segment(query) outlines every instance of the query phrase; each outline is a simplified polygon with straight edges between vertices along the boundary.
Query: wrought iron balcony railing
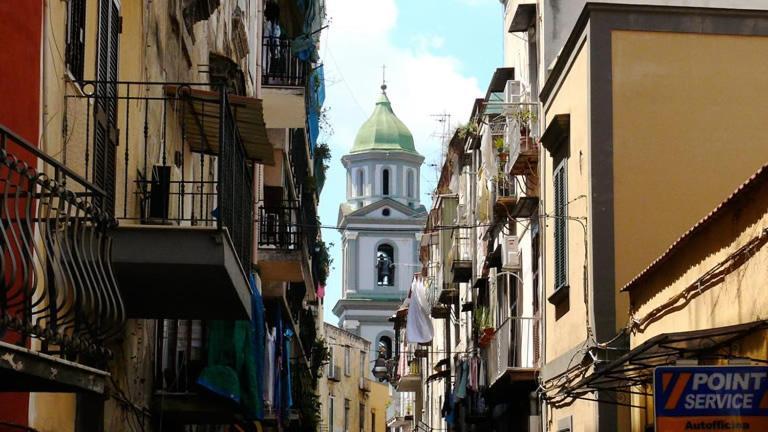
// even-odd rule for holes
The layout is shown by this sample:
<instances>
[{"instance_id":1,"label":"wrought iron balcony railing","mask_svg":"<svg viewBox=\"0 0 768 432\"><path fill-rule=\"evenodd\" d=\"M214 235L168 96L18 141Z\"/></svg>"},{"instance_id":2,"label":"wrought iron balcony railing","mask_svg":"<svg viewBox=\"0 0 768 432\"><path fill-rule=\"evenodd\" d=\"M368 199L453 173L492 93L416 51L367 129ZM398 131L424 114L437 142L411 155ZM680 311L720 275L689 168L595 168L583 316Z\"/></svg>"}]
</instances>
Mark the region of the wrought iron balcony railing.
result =
<instances>
[{"instance_id":1,"label":"wrought iron balcony railing","mask_svg":"<svg viewBox=\"0 0 768 432\"><path fill-rule=\"evenodd\" d=\"M0 275L0 335L7 341L27 347L30 338L40 339L42 351L80 359L102 360L109 355L104 343L121 332L126 316L122 298L115 282L110 261L111 242L106 233L116 223L111 214L99 205L105 203L105 192L0 124Z\"/></svg>"},{"instance_id":2,"label":"wrought iron balcony railing","mask_svg":"<svg viewBox=\"0 0 768 432\"><path fill-rule=\"evenodd\" d=\"M292 51L292 40L283 37L264 35L262 43L262 85L266 86L287 87L304 87L306 80L308 64L294 55Z\"/></svg>"},{"instance_id":3,"label":"wrought iron balcony railing","mask_svg":"<svg viewBox=\"0 0 768 432\"><path fill-rule=\"evenodd\" d=\"M540 348L540 319L533 317L509 317L497 329L488 347L488 371L490 383L494 383L506 373L511 370L531 371L539 368L541 363Z\"/></svg>"},{"instance_id":4,"label":"wrought iron balcony railing","mask_svg":"<svg viewBox=\"0 0 768 432\"><path fill-rule=\"evenodd\" d=\"M298 250L301 245L302 233L300 219L300 211L298 202L289 201L276 205L263 205L259 207L259 247L266 249L291 250Z\"/></svg>"},{"instance_id":5,"label":"wrought iron balcony railing","mask_svg":"<svg viewBox=\"0 0 768 432\"><path fill-rule=\"evenodd\" d=\"M227 230L244 270L250 268L253 224L252 165L246 152L246 139L252 140L241 127L240 117L248 117L247 106L234 106L226 88L207 84L144 82L82 82L82 93L67 95L65 114L65 135L70 137L63 151L72 160L68 164L102 187L118 220L145 225L194 226L216 227ZM79 152L83 158L72 157ZM90 107L106 106L100 110Z\"/></svg>"}]
</instances>

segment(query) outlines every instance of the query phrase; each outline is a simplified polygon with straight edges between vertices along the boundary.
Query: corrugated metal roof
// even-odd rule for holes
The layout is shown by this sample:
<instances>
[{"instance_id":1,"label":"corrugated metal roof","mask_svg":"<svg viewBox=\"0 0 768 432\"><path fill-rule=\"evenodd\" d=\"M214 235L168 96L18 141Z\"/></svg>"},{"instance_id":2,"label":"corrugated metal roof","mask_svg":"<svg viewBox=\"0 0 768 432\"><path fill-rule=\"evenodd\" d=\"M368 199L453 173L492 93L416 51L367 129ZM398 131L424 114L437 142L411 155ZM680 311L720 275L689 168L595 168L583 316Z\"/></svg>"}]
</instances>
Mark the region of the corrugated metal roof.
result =
<instances>
[{"instance_id":1,"label":"corrugated metal roof","mask_svg":"<svg viewBox=\"0 0 768 432\"><path fill-rule=\"evenodd\" d=\"M768 180L768 163L766 163L756 172L736 189L732 194L696 223L669 246L665 252L657 258L622 288L622 292L632 289L642 279L668 258L690 238L715 218L720 213L729 207L739 198L750 190L755 185L762 181Z\"/></svg>"},{"instance_id":2,"label":"corrugated metal roof","mask_svg":"<svg viewBox=\"0 0 768 432\"><path fill-rule=\"evenodd\" d=\"M218 92L198 89L182 88L176 85L167 85L164 89L165 93L171 96L180 95L188 104L188 108L184 110L183 121L187 124L186 131L186 138L192 151L216 155L219 151L220 96ZM271 166L274 162L273 147L267 138L266 125L264 121L262 101L256 98L234 95L228 95L230 105L248 158Z\"/></svg>"}]
</instances>

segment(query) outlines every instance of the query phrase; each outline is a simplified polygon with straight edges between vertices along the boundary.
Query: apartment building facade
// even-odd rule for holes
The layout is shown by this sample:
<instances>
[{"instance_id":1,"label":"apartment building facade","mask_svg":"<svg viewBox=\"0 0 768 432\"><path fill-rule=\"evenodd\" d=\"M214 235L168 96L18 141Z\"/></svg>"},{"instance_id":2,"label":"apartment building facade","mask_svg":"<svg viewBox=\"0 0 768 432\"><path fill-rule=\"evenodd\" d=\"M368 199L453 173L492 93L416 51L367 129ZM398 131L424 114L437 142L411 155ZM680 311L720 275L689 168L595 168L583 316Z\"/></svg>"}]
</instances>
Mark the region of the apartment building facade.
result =
<instances>
[{"instance_id":1,"label":"apartment building facade","mask_svg":"<svg viewBox=\"0 0 768 432\"><path fill-rule=\"evenodd\" d=\"M485 96L476 100L468 124L458 130L451 139L420 248L423 276L428 287L435 334L431 347L407 346L400 353L412 367L406 374L416 400L412 427L427 430L647 430L655 425L649 369L685 360L708 364L726 364L743 356L760 363L766 356L754 342L761 337L764 313L747 280L743 282L748 310L702 321L700 314L716 300L709 294L638 333L632 318L655 311L657 293L674 295L691 278L705 276L692 247L678 252L688 267L675 268L654 261L763 165L768 155L759 130L747 125L763 108L751 108L765 88L759 76L764 38L764 5L754 2L685 2L665 1L596 3L545 1L507 1L505 5L505 68L496 69ZM685 339L700 347L652 364L636 377L630 364L650 345ZM745 231L721 233L724 250L712 250L714 257L727 258L750 234L759 239L758 224ZM727 111L739 118L727 131L713 126ZM733 351L716 350L704 341L711 332ZM688 270L682 281L667 280L669 272ZM725 280L721 290L733 290L736 282ZM404 315L395 319L397 329L406 323ZM728 83L746 83L735 91ZM396 383L406 376L390 373Z\"/></svg>"},{"instance_id":2,"label":"apartment building facade","mask_svg":"<svg viewBox=\"0 0 768 432\"><path fill-rule=\"evenodd\" d=\"M0 7L4 41L1 98L19 103L0 112L5 202L3 241L2 342L1 427L46 431L130 430L160 428L175 430L226 430L230 427L300 427L311 424L317 395L312 364L317 363L322 303L316 292L327 276L315 214L323 166L317 143L317 118L322 101L322 69L317 69L317 37L323 17L323 2L209 0L134 2L111 0L74 0L66 2L28 2ZM265 270L275 255L301 272L276 277ZM288 216L273 187L280 187L284 197L303 202ZM266 395L266 388L281 387L281 399ZM301 43L305 50L291 50L291 44ZM270 339L275 351L265 353Z\"/></svg>"},{"instance_id":3,"label":"apartment building facade","mask_svg":"<svg viewBox=\"0 0 768 432\"><path fill-rule=\"evenodd\" d=\"M331 432L335 431L348 432L356 431L365 432L385 431L389 392L389 386L371 379L370 374L372 366L370 360L372 346L371 342L350 332L325 322L325 335L330 355L323 380L327 391L322 410L322 430Z\"/></svg>"}]
</instances>

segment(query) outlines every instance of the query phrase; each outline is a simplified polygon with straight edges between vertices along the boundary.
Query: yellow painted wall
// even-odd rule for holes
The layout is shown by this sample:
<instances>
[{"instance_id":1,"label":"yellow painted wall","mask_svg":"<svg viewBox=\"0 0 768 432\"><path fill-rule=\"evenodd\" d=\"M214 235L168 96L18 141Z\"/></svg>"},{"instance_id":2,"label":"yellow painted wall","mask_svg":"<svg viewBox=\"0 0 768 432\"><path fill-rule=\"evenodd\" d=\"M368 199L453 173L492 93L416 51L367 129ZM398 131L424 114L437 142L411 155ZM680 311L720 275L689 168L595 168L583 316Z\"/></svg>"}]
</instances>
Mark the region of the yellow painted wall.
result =
<instances>
[{"instance_id":1,"label":"yellow painted wall","mask_svg":"<svg viewBox=\"0 0 768 432\"><path fill-rule=\"evenodd\" d=\"M581 49L575 59L571 70L545 114L546 125L558 114L570 114L570 156L567 163L567 201L574 201L568 206L567 213L569 217L588 217L589 173L589 125L588 78L589 54L587 49ZM584 256L584 232L578 222L572 221L567 224L568 234L568 275L570 286L569 311L558 318L554 307L547 303L547 340L546 353L547 359L554 359L570 349L586 338L583 274ZM547 246L544 250L544 257L546 264L546 273L545 296L549 297L554 291L554 219L544 219L544 227ZM554 214L553 169L553 160L550 154L545 152L542 182L545 191L544 214Z\"/></svg>"},{"instance_id":2,"label":"yellow painted wall","mask_svg":"<svg viewBox=\"0 0 768 432\"><path fill-rule=\"evenodd\" d=\"M612 35L615 251L617 286L622 286L662 253L664 249L768 160L768 145L763 126L768 115L768 105L763 102L768 94L768 37L668 33L658 32L614 31Z\"/></svg>"},{"instance_id":3,"label":"yellow painted wall","mask_svg":"<svg viewBox=\"0 0 768 432\"><path fill-rule=\"evenodd\" d=\"M590 55L585 43L577 53L570 70L545 113L545 124L549 124L557 114L570 114L570 156L567 163L567 201L572 203L567 208L568 217L585 217L589 215L589 162L590 157L589 138L589 107L588 88ZM562 355L586 339L586 311L584 297L584 231L579 223L570 220L567 225L568 233L568 275L570 287L569 310L564 313L550 304L546 304L546 360L551 361ZM552 410L547 417L552 421L547 424L548 430L556 431L558 419L573 416L574 431L589 431L595 428L595 402L577 401L570 406ZM545 296L550 296L554 289L554 219L544 219L544 227L547 247L543 249L546 272ZM553 158L546 152L542 177L542 186L545 190L544 214L554 214L553 169Z\"/></svg>"},{"instance_id":4,"label":"yellow painted wall","mask_svg":"<svg viewBox=\"0 0 768 432\"><path fill-rule=\"evenodd\" d=\"M200 73L209 62L208 52L229 53L230 18L238 0L225 0L209 20L194 26L196 44L186 35L182 38L173 30L171 5L181 6L179 1L163 0L148 2L122 1L120 11L123 21L123 31L120 36L119 81L166 81L207 82L208 75ZM86 136L90 139L90 166L93 162L92 123L86 130L86 116L92 108L85 99L67 98L66 95L80 95L93 89L87 86L82 89L70 80L65 63L66 41L67 2L51 0L45 2L46 8L44 27L41 115L42 133L39 145L42 150L82 176L86 173ZM154 329L153 322L133 320L125 327L125 338L109 347L115 354L109 366L115 381L136 406L148 409L151 396ZM118 108L119 145L117 149L116 180L116 202L123 203L123 182L128 172L128 196L127 217L136 217L139 208L134 195L137 170L144 168L142 159L144 143L141 133L144 114L141 102L130 102L131 124L126 126L125 114L128 103L121 101ZM42 432L66 432L74 430L76 402L74 394L31 393L30 398L30 426ZM86 15L84 75L85 80L95 80L96 44L99 1L88 1ZM125 421L125 406L110 398L105 405L105 430L120 432L131 429ZM158 163L161 109L150 109L149 164ZM171 112L167 121L169 157L173 156L172 151L180 147L179 121ZM188 151L184 160L187 178L201 159ZM141 86L132 86L132 96L148 95ZM259 73L248 74L245 57L240 62L246 76L260 77ZM256 92L259 82L247 82L249 94ZM130 155L127 170L122 160L127 146ZM116 209L119 218L123 216L121 207ZM206 168L213 158L206 156ZM128 129L132 135L126 140L125 133ZM67 134L63 135L65 120ZM189 53L189 57L183 53L185 48ZM89 166L89 181L92 174Z\"/></svg>"},{"instance_id":5,"label":"yellow painted wall","mask_svg":"<svg viewBox=\"0 0 768 432\"><path fill-rule=\"evenodd\" d=\"M736 250L768 228L768 185L764 185L737 210L730 210L696 235L631 291L632 311L637 319L643 319L647 314L690 286L698 286L699 278L728 257ZM768 278L768 247L763 245L742 264L726 274L689 302L685 308L663 315L631 336L632 348L659 334L704 329L751 322L768 318L768 298L765 294L765 282ZM749 337L736 344L734 354L760 359L768 360L768 334L764 332ZM635 409L632 416L633 430L641 431L646 419L643 410ZM635 397L635 402L642 403L641 399Z\"/></svg>"},{"instance_id":6,"label":"yellow painted wall","mask_svg":"<svg viewBox=\"0 0 768 432\"><path fill-rule=\"evenodd\" d=\"M350 403L348 431L359 431L359 423L360 403L364 404L364 432L371 432L371 413L374 412L376 417L376 432L385 432L386 408L390 399L388 386L380 383L369 380L371 391L366 393L359 389L360 378L369 379L372 366L369 360L371 346L370 342L349 333L329 324L325 324L326 340L333 352L333 365L340 367L340 381L327 380L327 372L323 379L328 383L319 388L327 388L328 394L322 397L322 401L328 401L330 397L334 397L334 409L333 428L328 432L343 432L344 418L344 400L348 399ZM345 374L344 363L344 354L345 346L350 346L350 375ZM321 412L322 423L326 428L329 424L329 409L327 405L322 407ZM364 362L365 368L361 370L361 355L364 356Z\"/></svg>"}]
</instances>

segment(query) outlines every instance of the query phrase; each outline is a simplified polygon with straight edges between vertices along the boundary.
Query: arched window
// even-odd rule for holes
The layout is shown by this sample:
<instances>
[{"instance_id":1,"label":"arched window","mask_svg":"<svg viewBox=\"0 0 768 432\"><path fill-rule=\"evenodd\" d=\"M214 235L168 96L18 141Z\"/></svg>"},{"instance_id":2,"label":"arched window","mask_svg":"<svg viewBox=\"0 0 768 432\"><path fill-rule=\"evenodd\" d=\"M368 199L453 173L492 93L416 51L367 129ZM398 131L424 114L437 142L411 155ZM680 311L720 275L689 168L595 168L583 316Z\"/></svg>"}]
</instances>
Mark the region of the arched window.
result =
<instances>
[{"instance_id":1,"label":"arched window","mask_svg":"<svg viewBox=\"0 0 768 432\"><path fill-rule=\"evenodd\" d=\"M395 277L394 250L392 246L388 244L383 244L378 247L376 256L377 256L376 268L377 270L377 286L393 286Z\"/></svg>"},{"instance_id":2,"label":"arched window","mask_svg":"<svg viewBox=\"0 0 768 432\"><path fill-rule=\"evenodd\" d=\"M384 196L388 196L390 192L389 190L390 176L389 169L384 169L382 172L382 193Z\"/></svg>"},{"instance_id":3,"label":"arched window","mask_svg":"<svg viewBox=\"0 0 768 432\"><path fill-rule=\"evenodd\" d=\"M363 196L363 190L364 174L362 169L361 169L357 171L356 186L356 194L359 198L359 196Z\"/></svg>"},{"instance_id":4,"label":"arched window","mask_svg":"<svg viewBox=\"0 0 768 432\"><path fill-rule=\"evenodd\" d=\"M414 190L414 175L412 170L408 170L407 175L406 182L406 186L407 196L413 198L415 193Z\"/></svg>"},{"instance_id":5,"label":"arched window","mask_svg":"<svg viewBox=\"0 0 768 432\"><path fill-rule=\"evenodd\" d=\"M388 336L380 336L378 343L378 348L379 352L383 352L385 358L387 359L392 358L392 339Z\"/></svg>"}]
</instances>

